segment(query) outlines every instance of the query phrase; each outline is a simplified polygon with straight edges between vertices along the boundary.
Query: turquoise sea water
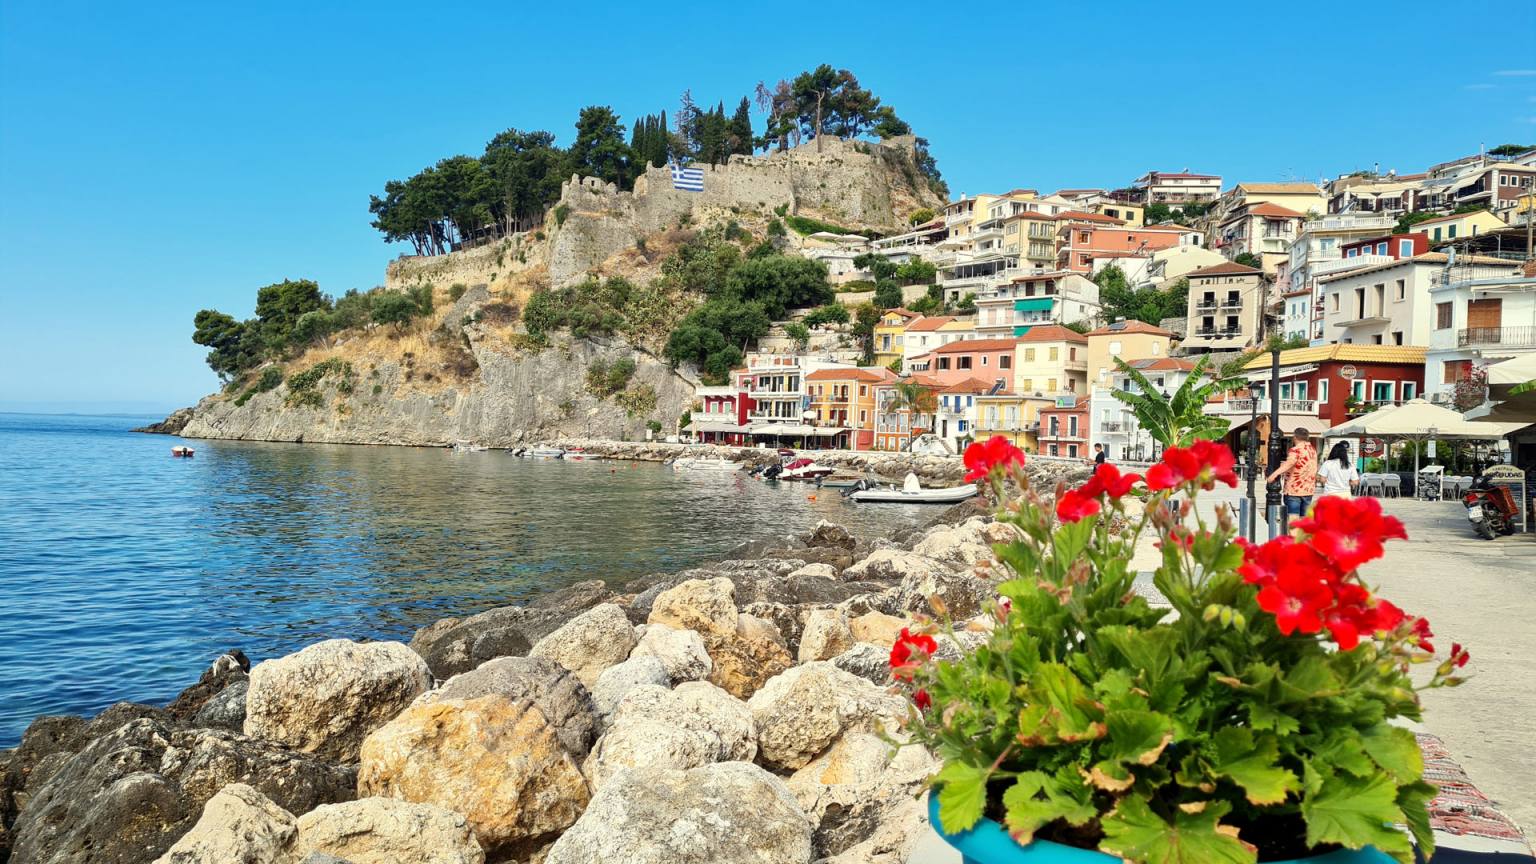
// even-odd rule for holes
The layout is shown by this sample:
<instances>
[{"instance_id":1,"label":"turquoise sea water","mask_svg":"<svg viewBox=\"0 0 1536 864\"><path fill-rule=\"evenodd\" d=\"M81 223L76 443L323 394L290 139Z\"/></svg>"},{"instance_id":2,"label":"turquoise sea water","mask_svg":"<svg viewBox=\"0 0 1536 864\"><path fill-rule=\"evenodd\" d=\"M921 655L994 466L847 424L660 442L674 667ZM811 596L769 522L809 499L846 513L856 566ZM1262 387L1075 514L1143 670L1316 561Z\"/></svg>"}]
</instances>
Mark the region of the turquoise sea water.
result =
<instances>
[{"instance_id":1,"label":"turquoise sea water","mask_svg":"<svg viewBox=\"0 0 1536 864\"><path fill-rule=\"evenodd\" d=\"M500 452L456 453L440 449L190 441L126 431L156 418L0 414L0 747L10 746L39 713L89 713L123 699L158 703L169 700L222 651L239 646L255 660L281 655L326 637L407 639L415 629L442 617L469 614L588 578L625 579L704 563L744 540L808 529L823 517L870 537L934 516L935 509L888 505L857 507L829 489L810 502L802 485L761 483L742 474L679 472L652 464L529 461ZM169 448L181 442L197 448L195 459L172 459Z\"/></svg>"}]
</instances>

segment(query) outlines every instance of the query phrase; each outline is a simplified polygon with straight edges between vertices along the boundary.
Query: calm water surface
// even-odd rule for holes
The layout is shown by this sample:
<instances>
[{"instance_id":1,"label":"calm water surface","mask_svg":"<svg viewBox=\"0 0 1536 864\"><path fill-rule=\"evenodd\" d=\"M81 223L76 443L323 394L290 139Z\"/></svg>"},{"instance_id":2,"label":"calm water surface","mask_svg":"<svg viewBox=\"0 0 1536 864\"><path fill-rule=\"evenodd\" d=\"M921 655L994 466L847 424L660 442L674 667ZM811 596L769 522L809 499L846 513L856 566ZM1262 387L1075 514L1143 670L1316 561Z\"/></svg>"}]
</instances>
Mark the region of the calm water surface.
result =
<instances>
[{"instance_id":1,"label":"calm water surface","mask_svg":"<svg viewBox=\"0 0 1536 864\"><path fill-rule=\"evenodd\" d=\"M191 461L169 457L175 439L126 431L155 418L0 414L0 705L0 747L13 745L35 714L94 712L117 700L167 702L223 650L240 646L255 660L289 653L324 637L407 639L414 629L444 616L470 614L587 578L617 580L704 563L744 540L807 529L825 517L871 537L933 516L935 510L909 505L856 507L830 489L809 502L805 487L708 472L676 472L656 464L525 461L497 451L460 454L438 449L188 441L198 452Z\"/></svg>"}]
</instances>

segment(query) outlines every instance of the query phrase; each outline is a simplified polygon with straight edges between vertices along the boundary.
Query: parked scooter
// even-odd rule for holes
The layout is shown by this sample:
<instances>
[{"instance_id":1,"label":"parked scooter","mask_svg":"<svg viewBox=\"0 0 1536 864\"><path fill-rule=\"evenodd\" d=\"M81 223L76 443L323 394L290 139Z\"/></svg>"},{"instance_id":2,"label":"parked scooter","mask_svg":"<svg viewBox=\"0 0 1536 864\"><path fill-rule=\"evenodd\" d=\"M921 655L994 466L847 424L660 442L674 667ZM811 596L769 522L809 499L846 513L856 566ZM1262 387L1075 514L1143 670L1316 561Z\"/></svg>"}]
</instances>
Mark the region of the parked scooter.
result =
<instances>
[{"instance_id":1,"label":"parked scooter","mask_svg":"<svg viewBox=\"0 0 1536 864\"><path fill-rule=\"evenodd\" d=\"M1493 539L1500 534L1507 535L1513 533L1515 521L1518 517L1518 510L1511 492L1508 488L1489 483L1484 475L1478 477L1462 498L1469 520L1478 534L1485 539Z\"/></svg>"}]
</instances>

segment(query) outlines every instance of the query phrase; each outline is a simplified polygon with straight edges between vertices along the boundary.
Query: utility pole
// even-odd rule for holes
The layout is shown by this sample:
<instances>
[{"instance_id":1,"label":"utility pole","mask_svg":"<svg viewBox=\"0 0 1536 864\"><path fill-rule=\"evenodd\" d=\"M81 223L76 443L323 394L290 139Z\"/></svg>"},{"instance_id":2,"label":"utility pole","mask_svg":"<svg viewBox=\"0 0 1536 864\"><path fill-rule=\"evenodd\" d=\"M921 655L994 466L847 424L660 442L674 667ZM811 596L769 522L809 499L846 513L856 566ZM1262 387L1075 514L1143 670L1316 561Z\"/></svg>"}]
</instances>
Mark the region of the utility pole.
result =
<instances>
[{"instance_id":1,"label":"utility pole","mask_svg":"<svg viewBox=\"0 0 1536 864\"><path fill-rule=\"evenodd\" d=\"M1267 468L1273 469L1284 461L1283 450L1283 440L1280 425L1278 402L1278 381L1280 374L1280 348L1273 348L1271 352L1271 377L1266 391L1270 402L1270 430ZM1271 540L1284 532L1282 489L1283 478L1277 477L1266 484L1266 511Z\"/></svg>"}]
</instances>

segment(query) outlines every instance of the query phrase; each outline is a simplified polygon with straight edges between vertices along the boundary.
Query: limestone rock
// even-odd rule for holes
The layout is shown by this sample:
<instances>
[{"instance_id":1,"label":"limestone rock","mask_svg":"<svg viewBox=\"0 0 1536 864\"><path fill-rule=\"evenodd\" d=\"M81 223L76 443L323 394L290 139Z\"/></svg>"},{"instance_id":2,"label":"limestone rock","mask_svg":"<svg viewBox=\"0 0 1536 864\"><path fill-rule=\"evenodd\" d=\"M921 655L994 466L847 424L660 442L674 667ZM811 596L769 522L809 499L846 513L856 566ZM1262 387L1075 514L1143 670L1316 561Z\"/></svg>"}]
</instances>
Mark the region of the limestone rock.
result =
<instances>
[{"instance_id":1,"label":"limestone rock","mask_svg":"<svg viewBox=\"0 0 1536 864\"><path fill-rule=\"evenodd\" d=\"M877 549L865 558L843 571L842 578L846 581L867 581L889 584L934 577L949 572L949 568L937 561L926 556L898 549Z\"/></svg>"},{"instance_id":2,"label":"limestone rock","mask_svg":"<svg viewBox=\"0 0 1536 864\"><path fill-rule=\"evenodd\" d=\"M836 580L839 570L830 564L824 563L810 563L786 575L793 577L805 577L829 580Z\"/></svg>"},{"instance_id":3,"label":"limestone rock","mask_svg":"<svg viewBox=\"0 0 1536 864\"><path fill-rule=\"evenodd\" d=\"M953 571L939 567L925 573L914 572L903 578L897 590L896 607L903 612L932 614L931 598L936 597L941 600L948 616L957 619L969 618L981 611L984 603L994 596L994 585L966 571Z\"/></svg>"},{"instance_id":4,"label":"limestone rock","mask_svg":"<svg viewBox=\"0 0 1536 864\"><path fill-rule=\"evenodd\" d=\"M40 788L15 823L15 861L54 864L87 860L95 864L135 864L158 857L194 824L209 799L231 783L248 783L290 813L303 813L323 803L348 800L354 796L355 774L350 770L262 741L219 730L174 730L161 719L146 717L126 723L96 739L75 754Z\"/></svg>"},{"instance_id":5,"label":"limestone rock","mask_svg":"<svg viewBox=\"0 0 1536 864\"><path fill-rule=\"evenodd\" d=\"M764 638L782 645L786 644L783 634L777 624L771 619L745 613L738 615L736 632L739 638L754 639Z\"/></svg>"},{"instance_id":6,"label":"limestone rock","mask_svg":"<svg viewBox=\"0 0 1536 864\"><path fill-rule=\"evenodd\" d=\"M243 730L249 686L249 681L243 677L239 680L234 681L202 704L191 718L191 725L203 728L218 728L238 732Z\"/></svg>"},{"instance_id":7,"label":"limestone rock","mask_svg":"<svg viewBox=\"0 0 1536 864\"><path fill-rule=\"evenodd\" d=\"M296 832L296 819L252 786L236 783L224 787L208 801L195 825L156 860L155 864L278 864L283 861Z\"/></svg>"},{"instance_id":8,"label":"limestone rock","mask_svg":"<svg viewBox=\"0 0 1536 864\"><path fill-rule=\"evenodd\" d=\"M767 638L748 638L734 634L723 636L711 633L703 637L713 667L708 680L739 699L747 699L768 680L793 665L793 659L784 645Z\"/></svg>"},{"instance_id":9,"label":"limestone rock","mask_svg":"<svg viewBox=\"0 0 1536 864\"><path fill-rule=\"evenodd\" d=\"M664 624L654 623L648 625L630 657L653 657L660 661L672 681L683 681L702 680L708 678L714 667L702 637L695 630L680 630Z\"/></svg>"},{"instance_id":10,"label":"limestone rock","mask_svg":"<svg viewBox=\"0 0 1536 864\"><path fill-rule=\"evenodd\" d=\"M827 751L789 777L786 784L816 826L814 838L817 857L835 856L870 837L891 812L909 803L925 781L940 765L923 747L911 746L896 748L873 733L852 730L837 739Z\"/></svg>"},{"instance_id":11,"label":"limestone rock","mask_svg":"<svg viewBox=\"0 0 1536 864\"><path fill-rule=\"evenodd\" d=\"M884 686L890 682L890 652L888 648L860 642L842 654L832 658L831 662L840 669L858 676L878 686Z\"/></svg>"},{"instance_id":12,"label":"limestone rock","mask_svg":"<svg viewBox=\"0 0 1536 864\"><path fill-rule=\"evenodd\" d=\"M511 852L565 828L577 819L588 799L587 786L575 761L560 743L546 719L531 700L512 701L496 694L469 700L451 700L415 705L368 737L362 747L358 783L359 794L387 796L451 809L465 815L484 848L497 854Z\"/></svg>"},{"instance_id":13,"label":"limestone rock","mask_svg":"<svg viewBox=\"0 0 1536 864\"><path fill-rule=\"evenodd\" d=\"M396 642L358 643L339 639L316 643L294 654L260 663L253 669L247 697L244 730L247 735L281 743L301 751L344 762L355 761L359 744L369 733L395 716L431 685L429 666L404 644Z\"/></svg>"},{"instance_id":14,"label":"limestone rock","mask_svg":"<svg viewBox=\"0 0 1536 864\"><path fill-rule=\"evenodd\" d=\"M473 670L450 678L439 688L417 698L416 705L449 700L467 700L489 695L501 695L512 701L530 699L554 730L563 747L577 759L584 757L599 734L599 717L591 695L572 673L555 661L541 657L502 657L485 663Z\"/></svg>"},{"instance_id":15,"label":"limestone rock","mask_svg":"<svg viewBox=\"0 0 1536 864\"><path fill-rule=\"evenodd\" d=\"M233 684L246 681L251 665L245 654L237 648L216 658L208 669L204 671L197 683L183 691L167 706L167 711L176 721L186 721L193 717L206 703Z\"/></svg>"},{"instance_id":16,"label":"limestone rock","mask_svg":"<svg viewBox=\"0 0 1536 864\"><path fill-rule=\"evenodd\" d=\"M849 619L849 627L855 641L888 648L894 644L902 629L908 626L908 619L872 611Z\"/></svg>"},{"instance_id":17,"label":"limestone rock","mask_svg":"<svg viewBox=\"0 0 1536 864\"><path fill-rule=\"evenodd\" d=\"M823 520L818 523L805 539L807 546L815 548L824 547L831 547L852 550L856 544L856 539L842 526Z\"/></svg>"},{"instance_id":18,"label":"limestone rock","mask_svg":"<svg viewBox=\"0 0 1536 864\"><path fill-rule=\"evenodd\" d=\"M670 687L672 680L661 660L654 656L638 654L638 645L636 651L628 660L604 670L593 689L592 693L595 706L600 717L607 722L627 694L639 686Z\"/></svg>"},{"instance_id":19,"label":"limestone rock","mask_svg":"<svg viewBox=\"0 0 1536 864\"><path fill-rule=\"evenodd\" d=\"M953 567L970 568L979 562L993 560L995 556L990 546L982 542L979 527L966 523L951 529L939 528L928 534L913 547L913 552L945 563Z\"/></svg>"},{"instance_id":20,"label":"limestone rock","mask_svg":"<svg viewBox=\"0 0 1536 864\"><path fill-rule=\"evenodd\" d=\"M606 603L591 608L540 640L530 652L530 656L549 658L572 671L585 687L592 687L603 670L626 659L635 645L634 631L622 608L614 604Z\"/></svg>"},{"instance_id":21,"label":"limestone rock","mask_svg":"<svg viewBox=\"0 0 1536 864\"><path fill-rule=\"evenodd\" d=\"M459 813L426 804L373 797L316 809L298 818L294 847L300 855L320 854L334 856L352 864L483 864L485 856L466 818Z\"/></svg>"},{"instance_id":22,"label":"limestone rock","mask_svg":"<svg viewBox=\"0 0 1536 864\"><path fill-rule=\"evenodd\" d=\"M748 702L757 729L760 760L772 768L795 770L804 766L847 730L867 730L882 724L894 728L904 709L900 699L829 662L819 661L797 666L768 681Z\"/></svg>"},{"instance_id":23,"label":"limestone rock","mask_svg":"<svg viewBox=\"0 0 1536 864\"><path fill-rule=\"evenodd\" d=\"M647 719L708 733L718 742L718 756L710 761L752 761L757 754L756 733L753 717L746 703L709 682L687 682L670 691L652 686L637 688L619 704L614 717L615 726L639 719Z\"/></svg>"},{"instance_id":24,"label":"limestone rock","mask_svg":"<svg viewBox=\"0 0 1536 864\"><path fill-rule=\"evenodd\" d=\"M707 580L688 580L659 594L653 603L647 620L648 624L661 624L682 630L695 630L702 634L728 635L735 633L737 617L734 583L729 579L721 577Z\"/></svg>"},{"instance_id":25,"label":"limestone rock","mask_svg":"<svg viewBox=\"0 0 1536 864\"><path fill-rule=\"evenodd\" d=\"M806 615L804 628L798 650L798 662L803 663L820 660L829 660L852 647L855 641L847 616L836 609L810 610Z\"/></svg>"},{"instance_id":26,"label":"limestone rock","mask_svg":"<svg viewBox=\"0 0 1536 864\"><path fill-rule=\"evenodd\" d=\"M644 768L691 769L719 761L719 743L713 736L695 729L683 728L669 722L650 719L638 719L627 723L616 724L600 739L583 766L583 773L592 788L600 791L613 776L628 769Z\"/></svg>"},{"instance_id":27,"label":"limestone rock","mask_svg":"<svg viewBox=\"0 0 1536 864\"><path fill-rule=\"evenodd\" d=\"M496 657L526 655L536 640L561 625L557 613L520 606L509 606L494 609L462 619L443 619L417 631L409 645L426 661L436 678L445 679L471 670Z\"/></svg>"},{"instance_id":28,"label":"limestone rock","mask_svg":"<svg viewBox=\"0 0 1536 864\"><path fill-rule=\"evenodd\" d=\"M619 773L599 791L581 818L551 848L545 864L723 864L727 862L751 862L755 864L806 864L811 858L811 824L780 779L753 765L737 761L684 770L640 768Z\"/></svg>"}]
</instances>

